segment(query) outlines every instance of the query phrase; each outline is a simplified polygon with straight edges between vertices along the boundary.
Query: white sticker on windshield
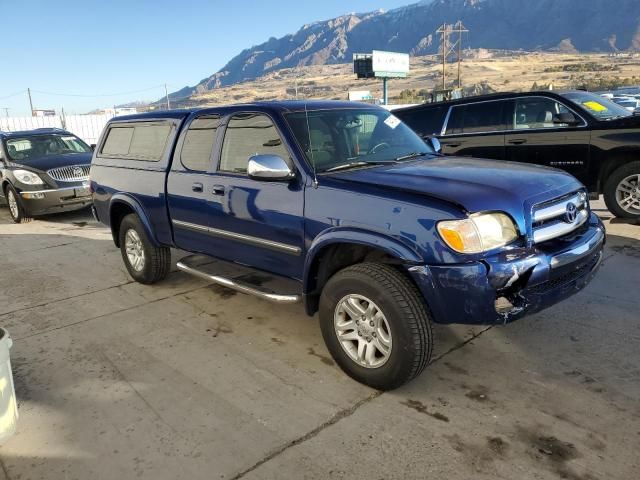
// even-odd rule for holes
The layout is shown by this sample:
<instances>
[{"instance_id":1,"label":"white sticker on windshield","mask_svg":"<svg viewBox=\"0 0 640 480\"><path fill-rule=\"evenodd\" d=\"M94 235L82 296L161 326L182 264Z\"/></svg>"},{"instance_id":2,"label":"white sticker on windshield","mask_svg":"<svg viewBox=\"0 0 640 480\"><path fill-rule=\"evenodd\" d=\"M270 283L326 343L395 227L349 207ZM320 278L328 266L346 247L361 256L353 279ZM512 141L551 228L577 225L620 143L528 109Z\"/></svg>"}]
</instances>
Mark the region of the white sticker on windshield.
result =
<instances>
[{"instance_id":1,"label":"white sticker on windshield","mask_svg":"<svg viewBox=\"0 0 640 480\"><path fill-rule=\"evenodd\" d=\"M398 118L393 115L390 115L384 122L386 125L393 129L395 129L401 122Z\"/></svg>"},{"instance_id":2,"label":"white sticker on windshield","mask_svg":"<svg viewBox=\"0 0 640 480\"><path fill-rule=\"evenodd\" d=\"M75 137L69 136L65 136L67 137L63 137L61 138L65 141L75 141Z\"/></svg>"}]
</instances>

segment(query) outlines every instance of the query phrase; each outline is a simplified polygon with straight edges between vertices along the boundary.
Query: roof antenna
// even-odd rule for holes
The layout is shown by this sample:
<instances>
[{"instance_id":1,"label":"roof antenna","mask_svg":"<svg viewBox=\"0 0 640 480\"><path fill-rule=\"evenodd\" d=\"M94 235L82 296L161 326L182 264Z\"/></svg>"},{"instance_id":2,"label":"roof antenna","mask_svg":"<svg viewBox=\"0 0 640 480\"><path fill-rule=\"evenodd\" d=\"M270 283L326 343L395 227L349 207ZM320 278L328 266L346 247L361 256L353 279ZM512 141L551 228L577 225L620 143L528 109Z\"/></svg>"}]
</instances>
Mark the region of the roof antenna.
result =
<instances>
[{"instance_id":1,"label":"roof antenna","mask_svg":"<svg viewBox=\"0 0 640 480\"><path fill-rule=\"evenodd\" d=\"M305 110L305 114L307 129L309 145L310 154L312 166L313 174L313 184L314 188L318 188L318 184L316 168L312 144L310 129L309 117L307 108L307 104L306 99L304 103Z\"/></svg>"}]
</instances>

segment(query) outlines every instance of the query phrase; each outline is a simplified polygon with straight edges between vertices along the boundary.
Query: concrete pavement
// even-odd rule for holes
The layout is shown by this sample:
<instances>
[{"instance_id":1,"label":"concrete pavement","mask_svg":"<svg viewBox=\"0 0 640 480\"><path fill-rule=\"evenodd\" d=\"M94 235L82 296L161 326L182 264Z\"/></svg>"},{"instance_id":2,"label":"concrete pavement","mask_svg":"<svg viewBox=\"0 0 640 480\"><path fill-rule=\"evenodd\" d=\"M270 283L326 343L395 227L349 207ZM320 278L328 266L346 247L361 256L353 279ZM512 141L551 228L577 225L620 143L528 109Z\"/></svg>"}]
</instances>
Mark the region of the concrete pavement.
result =
<instances>
[{"instance_id":1,"label":"concrete pavement","mask_svg":"<svg viewBox=\"0 0 640 480\"><path fill-rule=\"evenodd\" d=\"M132 283L106 230L85 214L66 214L22 225L11 224L6 207L0 207L0 263L2 270L0 294L0 325L8 329L14 340L12 359L20 413L18 433L0 448L0 479L178 479L387 478L629 480L638 477L640 436L640 301L640 226L611 220L600 202L593 204L607 221L609 236L604 265L594 282L583 292L549 310L507 326L487 328L437 327L436 359L418 379L397 391L382 394L354 382L336 367L324 347L317 322L305 316L301 306L276 306L175 272L166 281L152 287Z\"/></svg>"}]
</instances>

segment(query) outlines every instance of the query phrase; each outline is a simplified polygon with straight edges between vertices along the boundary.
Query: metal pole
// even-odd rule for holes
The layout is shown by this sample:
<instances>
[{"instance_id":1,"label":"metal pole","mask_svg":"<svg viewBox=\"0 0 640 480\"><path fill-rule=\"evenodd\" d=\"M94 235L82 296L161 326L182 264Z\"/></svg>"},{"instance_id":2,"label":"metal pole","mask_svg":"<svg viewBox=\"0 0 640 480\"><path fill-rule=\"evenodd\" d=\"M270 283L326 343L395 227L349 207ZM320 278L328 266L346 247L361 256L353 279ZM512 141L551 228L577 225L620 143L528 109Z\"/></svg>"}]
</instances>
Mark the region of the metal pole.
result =
<instances>
[{"instance_id":1,"label":"metal pole","mask_svg":"<svg viewBox=\"0 0 640 480\"><path fill-rule=\"evenodd\" d=\"M164 86L165 90L166 102L167 106L167 110L170 110L170 101L167 88L167 86L166 82Z\"/></svg>"},{"instance_id":2,"label":"metal pole","mask_svg":"<svg viewBox=\"0 0 640 480\"><path fill-rule=\"evenodd\" d=\"M443 48L442 55L443 55L442 60L443 63L442 68L442 89L445 90L446 88L446 68L447 48L448 50L447 42L448 38L447 27L446 22L443 26L443 41L442 50Z\"/></svg>"},{"instance_id":3,"label":"metal pole","mask_svg":"<svg viewBox=\"0 0 640 480\"><path fill-rule=\"evenodd\" d=\"M383 104L386 105L388 104L388 88L387 83L388 79L387 77L383 77Z\"/></svg>"},{"instance_id":4,"label":"metal pole","mask_svg":"<svg viewBox=\"0 0 640 480\"><path fill-rule=\"evenodd\" d=\"M458 24L459 37L458 44L458 72L457 79L458 89L462 88L461 87L461 56L462 36L463 30L461 21L459 21Z\"/></svg>"},{"instance_id":5,"label":"metal pole","mask_svg":"<svg viewBox=\"0 0 640 480\"><path fill-rule=\"evenodd\" d=\"M30 88L27 89L30 106L31 116L34 116L34 112L32 99L31 95Z\"/></svg>"}]
</instances>

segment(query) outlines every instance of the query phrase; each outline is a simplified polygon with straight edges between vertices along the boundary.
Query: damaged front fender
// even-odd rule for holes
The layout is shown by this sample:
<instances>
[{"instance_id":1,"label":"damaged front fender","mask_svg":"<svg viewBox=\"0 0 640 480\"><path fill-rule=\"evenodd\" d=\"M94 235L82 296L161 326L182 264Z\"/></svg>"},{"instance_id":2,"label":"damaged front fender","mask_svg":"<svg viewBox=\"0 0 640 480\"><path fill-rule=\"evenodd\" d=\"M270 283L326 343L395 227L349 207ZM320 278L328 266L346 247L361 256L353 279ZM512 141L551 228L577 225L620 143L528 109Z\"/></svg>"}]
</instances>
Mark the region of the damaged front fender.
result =
<instances>
[{"instance_id":1,"label":"damaged front fender","mask_svg":"<svg viewBox=\"0 0 640 480\"><path fill-rule=\"evenodd\" d=\"M438 323L487 324L498 324L507 323L550 306L572 295L586 286L593 277L600 263L605 239L604 228L595 215L589 228L582 233L558 243L550 242L542 247L516 248L489 256L481 260L463 264L409 267L408 272L425 297L434 321Z\"/></svg>"}]
</instances>

